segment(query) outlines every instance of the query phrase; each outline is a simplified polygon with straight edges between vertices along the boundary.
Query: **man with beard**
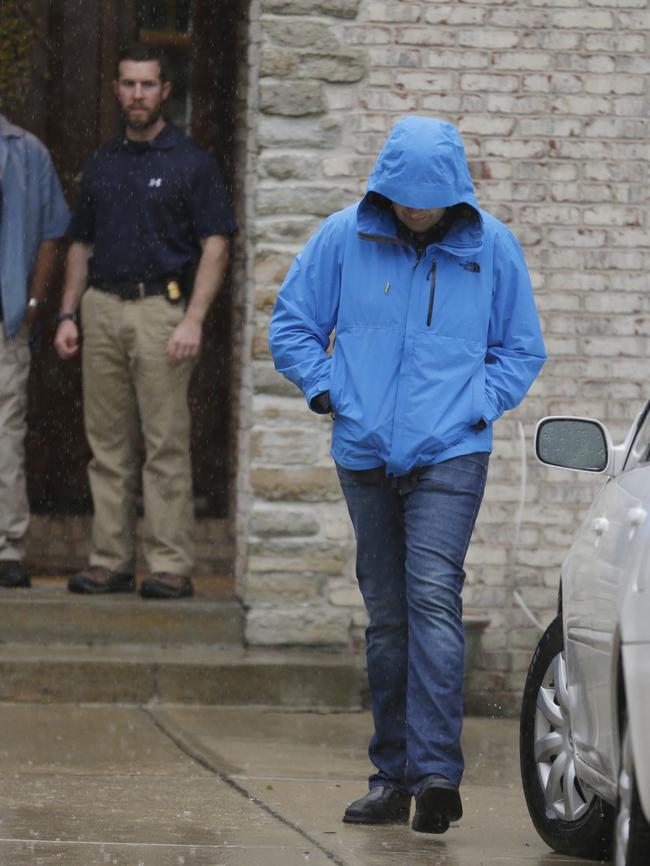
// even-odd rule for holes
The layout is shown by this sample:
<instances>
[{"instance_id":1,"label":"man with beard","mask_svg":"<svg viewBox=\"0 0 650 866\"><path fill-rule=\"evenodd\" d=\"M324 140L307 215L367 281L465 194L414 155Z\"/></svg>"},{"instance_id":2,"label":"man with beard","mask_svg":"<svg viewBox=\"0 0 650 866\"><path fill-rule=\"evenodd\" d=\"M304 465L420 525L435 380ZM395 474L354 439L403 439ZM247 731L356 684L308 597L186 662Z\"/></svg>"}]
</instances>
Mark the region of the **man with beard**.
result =
<instances>
[{"instance_id":1,"label":"man with beard","mask_svg":"<svg viewBox=\"0 0 650 866\"><path fill-rule=\"evenodd\" d=\"M84 342L82 362L85 429L93 456L88 470L95 511L89 568L70 577L68 589L81 593L131 592L135 589L134 572L140 429L144 438L145 460L142 472L144 507L144 551L148 572L139 589L144 598L177 598L193 594L193 507L190 458L190 422L187 391L194 362L200 351L204 318L223 280L227 265L229 237L236 229L217 163L164 118L162 110L171 90L163 58L157 48L135 44L120 54L113 88L124 118L124 131L97 151L85 165L79 198L68 231L71 241L55 346L61 359L73 358L81 349L76 310L81 302Z\"/></svg>"}]
</instances>

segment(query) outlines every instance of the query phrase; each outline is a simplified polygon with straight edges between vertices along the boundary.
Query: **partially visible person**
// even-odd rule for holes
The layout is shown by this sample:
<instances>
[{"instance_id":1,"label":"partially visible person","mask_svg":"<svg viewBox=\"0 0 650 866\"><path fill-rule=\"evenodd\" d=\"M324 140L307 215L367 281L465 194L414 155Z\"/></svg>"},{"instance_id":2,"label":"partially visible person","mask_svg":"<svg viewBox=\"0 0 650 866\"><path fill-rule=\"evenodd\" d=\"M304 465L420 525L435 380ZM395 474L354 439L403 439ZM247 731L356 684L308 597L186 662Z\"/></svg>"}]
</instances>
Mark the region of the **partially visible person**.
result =
<instances>
[{"instance_id":1,"label":"partially visible person","mask_svg":"<svg viewBox=\"0 0 650 866\"><path fill-rule=\"evenodd\" d=\"M85 430L93 455L89 468L94 514L89 568L69 578L69 591L93 594L135 590L136 498L139 486L139 444L142 431L146 453L142 476L144 511L144 551L148 572L139 589L144 598L177 598L193 595L193 512L188 385L202 342L203 322L227 269L229 240L236 227L216 161L186 137L161 112L172 90L163 56L157 48L137 44L120 53L113 88L122 113L124 130L90 157L83 171L80 193L68 231L71 240L55 347L63 360L76 356L81 346L77 315L80 304L84 338L82 364Z\"/></svg>"},{"instance_id":2,"label":"partially visible person","mask_svg":"<svg viewBox=\"0 0 650 866\"><path fill-rule=\"evenodd\" d=\"M346 808L343 821L361 824L406 823L415 796L414 831L441 834L463 814L459 787L464 770L461 746L464 642L461 599L465 557L484 492L494 421L521 401L545 362L545 350L527 268L518 242L510 230L477 204L461 138L451 123L412 115L396 123L377 159L362 201L328 218L294 261L279 294L270 327L270 344L277 369L302 389L312 411L334 414L332 453L357 539L356 574L368 613L367 658L374 724L369 754L376 771L369 777L369 792ZM328 353L332 332L336 334L332 355Z\"/></svg>"},{"instance_id":3,"label":"partially visible person","mask_svg":"<svg viewBox=\"0 0 650 866\"><path fill-rule=\"evenodd\" d=\"M0 587L30 587L30 581L24 565L25 537L29 523L24 464L24 443L26 428L27 384L30 366L29 331L37 320L56 261L58 241L65 233L69 217L67 206L48 150L35 136L13 124L0 114L0 488Z\"/></svg>"}]
</instances>

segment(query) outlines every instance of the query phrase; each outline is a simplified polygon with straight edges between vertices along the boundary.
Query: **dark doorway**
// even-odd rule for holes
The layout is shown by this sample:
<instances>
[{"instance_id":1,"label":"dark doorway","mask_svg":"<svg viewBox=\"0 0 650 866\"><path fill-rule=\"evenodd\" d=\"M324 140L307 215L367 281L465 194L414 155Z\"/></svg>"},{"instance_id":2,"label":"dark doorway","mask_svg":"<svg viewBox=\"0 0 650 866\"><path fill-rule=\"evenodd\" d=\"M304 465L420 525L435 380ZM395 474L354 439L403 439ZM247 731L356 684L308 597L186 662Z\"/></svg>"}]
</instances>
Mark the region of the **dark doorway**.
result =
<instances>
[{"instance_id":1,"label":"dark doorway","mask_svg":"<svg viewBox=\"0 0 650 866\"><path fill-rule=\"evenodd\" d=\"M77 182L85 158L119 129L112 88L115 60L122 45L139 40L163 45L170 56L176 88L168 109L173 121L218 157L232 198L233 185L238 47L243 41L239 29L246 24L245 4L223 0L84 0L83 5L77 0L32 0L32 13L39 26L35 67L35 96L25 125L34 130L50 147L71 205L74 201ZM90 456L83 429L80 363L59 361L52 347L55 317L60 298L60 280L49 301L41 348L33 358L29 392L27 452L28 493L34 514L85 514L93 510L85 470ZM204 349L193 378L190 394L193 421L192 452L197 516L227 518L230 509L229 486L234 446L231 421L232 343L232 287L229 279L216 300L204 326Z\"/></svg>"}]
</instances>

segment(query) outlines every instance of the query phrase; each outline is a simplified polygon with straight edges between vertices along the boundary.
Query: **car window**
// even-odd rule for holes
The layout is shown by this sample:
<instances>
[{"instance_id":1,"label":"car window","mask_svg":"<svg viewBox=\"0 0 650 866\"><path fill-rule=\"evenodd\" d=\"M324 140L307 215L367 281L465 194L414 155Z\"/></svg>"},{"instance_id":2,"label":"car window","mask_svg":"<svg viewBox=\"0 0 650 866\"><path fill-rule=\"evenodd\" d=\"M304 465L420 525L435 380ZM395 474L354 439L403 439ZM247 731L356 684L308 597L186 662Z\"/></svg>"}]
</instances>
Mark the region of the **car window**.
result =
<instances>
[{"instance_id":1,"label":"car window","mask_svg":"<svg viewBox=\"0 0 650 866\"><path fill-rule=\"evenodd\" d=\"M650 411L646 411L645 415L640 425L629 453L625 466L625 471L635 468L636 466L650 462Z\"/></svg>"}]
</instances>

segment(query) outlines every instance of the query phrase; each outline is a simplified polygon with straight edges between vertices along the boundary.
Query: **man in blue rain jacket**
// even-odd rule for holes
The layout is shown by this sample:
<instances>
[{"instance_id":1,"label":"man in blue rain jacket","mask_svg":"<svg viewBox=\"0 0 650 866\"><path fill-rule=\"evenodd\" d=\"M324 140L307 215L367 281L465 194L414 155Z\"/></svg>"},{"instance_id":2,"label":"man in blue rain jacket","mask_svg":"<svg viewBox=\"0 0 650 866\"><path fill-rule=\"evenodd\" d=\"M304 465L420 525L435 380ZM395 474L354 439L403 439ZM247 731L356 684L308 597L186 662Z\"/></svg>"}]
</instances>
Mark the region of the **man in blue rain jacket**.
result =
<instances>
[{"instance_id":1,"label":"man in blue rain jacket","mask_svg":"<svg viewBox=\"0 0 650 866\"><path fill-rule=\"evenodd\" d=\"M495 420L521 402L545 361L545 350L526 265L519 244L508 228L478 207L460 135L450 123L412 115L396 123L378 157L362 201L328 218L295 260L280 291L270 326L270 343L276 368L302 389L312 411L334 414L332 452L357 538L357 577L368 613L367 656L375 729L368 752L376 771L369 779L369 793L346 808L344 822L369 824L408 823L412 795L416 800L413 830L440 834L463 815L459 789L463 768L461 747L464 638L461 595L465 556L482 499ZM334 349L327 351L334 331Z\"/></svg>"}]
</instances>

